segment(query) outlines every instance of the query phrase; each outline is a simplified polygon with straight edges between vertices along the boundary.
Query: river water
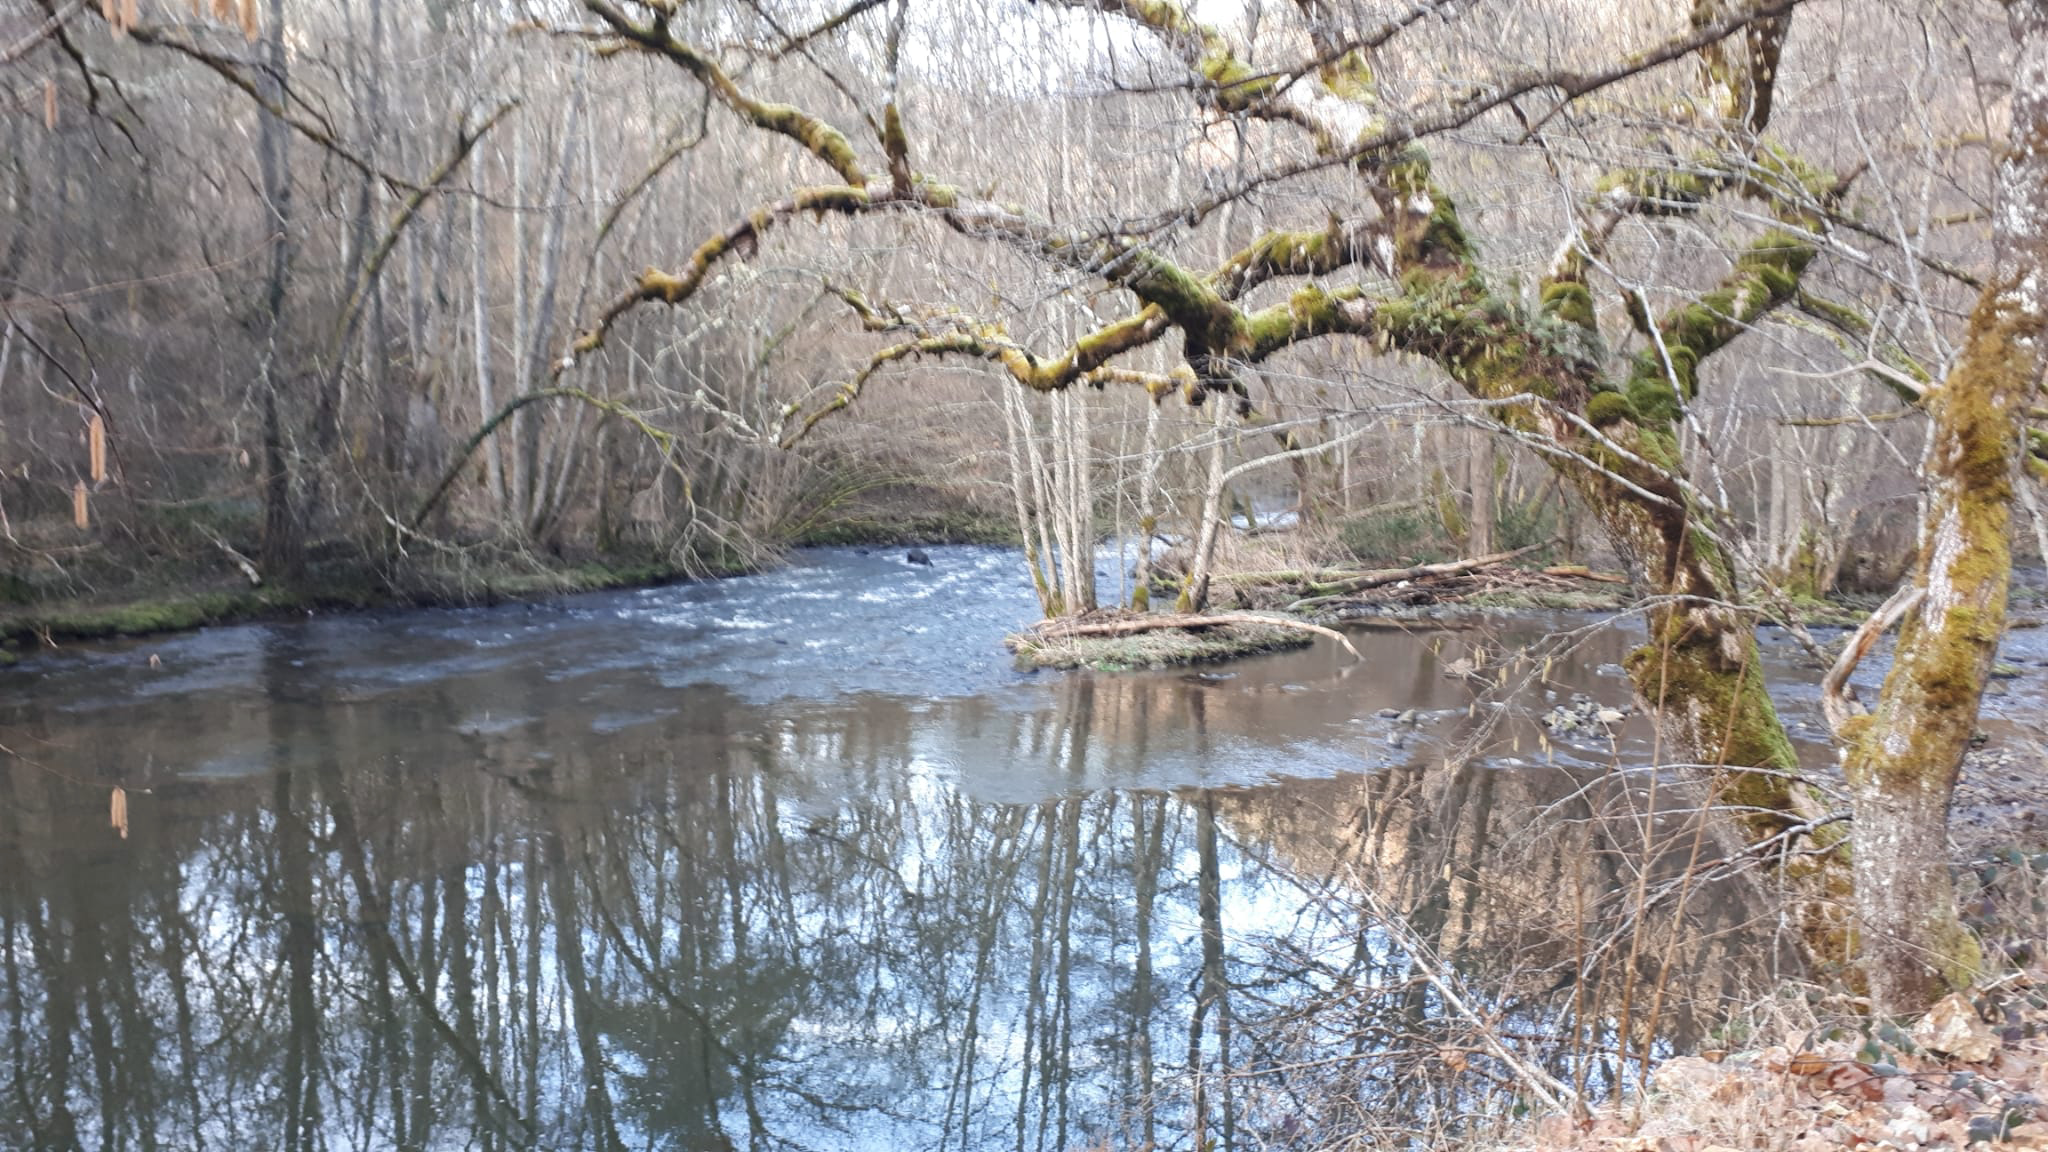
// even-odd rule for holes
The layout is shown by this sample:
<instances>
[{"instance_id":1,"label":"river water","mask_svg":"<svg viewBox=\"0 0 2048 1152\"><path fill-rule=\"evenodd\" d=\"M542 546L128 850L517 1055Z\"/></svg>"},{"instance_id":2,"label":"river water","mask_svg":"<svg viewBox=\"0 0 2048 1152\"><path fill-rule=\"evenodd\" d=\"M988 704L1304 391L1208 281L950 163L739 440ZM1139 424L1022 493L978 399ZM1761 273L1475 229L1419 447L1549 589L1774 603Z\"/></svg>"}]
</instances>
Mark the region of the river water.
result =
<instances>
[{"instance_id":1,"label":"river water","mask_svg":"<svg viewBox=\"0 0 2048 1152\"><path fill-rule=\"evenodd\" d=\"M895 553L814 552L761 576L528 605L312 619L41 654L7 675L0 775L0 1148L1031 1149L1300 1146L1348 1133L1396 1137L1509 1104L1508 1061L1540 1066L1592 1093L1614 1084L1621 1045L1697 1043L1724 1005L1775 978L1782 950L1744 882L1676 884L1688 861L1712 858L1686 788L1654 771L1647 726L1636 718L1552 738L1532 717L1574 699L1625 708L1628 630L1577 617L1357 629L1360 663L1327 644L1196 673L1020 673L999 640L1038 613L1012 554L949 547L918 568ZM1641 894L1662 894L1656 915L1629 917ZM114 788L125 794L126 830L110 818Z\"/></svg>"}]
</instances>

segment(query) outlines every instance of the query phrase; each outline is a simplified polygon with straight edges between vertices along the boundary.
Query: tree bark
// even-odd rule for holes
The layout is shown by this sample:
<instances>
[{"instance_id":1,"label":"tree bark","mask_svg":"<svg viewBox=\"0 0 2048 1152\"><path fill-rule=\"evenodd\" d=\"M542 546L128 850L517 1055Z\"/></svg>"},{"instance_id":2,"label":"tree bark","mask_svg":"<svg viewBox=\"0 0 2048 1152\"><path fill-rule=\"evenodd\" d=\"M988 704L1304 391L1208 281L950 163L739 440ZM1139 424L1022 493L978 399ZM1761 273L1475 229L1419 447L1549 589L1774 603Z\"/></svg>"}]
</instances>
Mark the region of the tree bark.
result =
<instances>
[{"instance_id":1,"label":"tree bark","mask_svg":"<svg viewBox=\"0 0 2048 1152\"><path fill-rule=\"evenodd\" d=\"M1466 551L1470 556L1485 556L1495 551L1495 514L1494 499L1495 447L1492 434L1482 429L1473 434L1473 449L1468 459L1471 500Z\"/></svg>"}]
</instances>

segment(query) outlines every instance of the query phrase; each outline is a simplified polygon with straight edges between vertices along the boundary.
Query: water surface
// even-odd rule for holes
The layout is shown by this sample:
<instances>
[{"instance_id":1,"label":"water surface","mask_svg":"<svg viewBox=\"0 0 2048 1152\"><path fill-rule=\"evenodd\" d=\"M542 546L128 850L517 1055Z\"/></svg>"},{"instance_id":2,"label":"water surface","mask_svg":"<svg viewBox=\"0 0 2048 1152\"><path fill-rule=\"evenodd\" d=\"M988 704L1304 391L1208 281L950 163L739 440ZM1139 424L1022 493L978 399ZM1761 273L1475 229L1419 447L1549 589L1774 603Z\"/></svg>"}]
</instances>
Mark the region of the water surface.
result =
<instances>
[{"instance_id":1,"label":"water surface","mask_svg":"<svg viewBox=\"0 0 2048 1152\"><path fill-rule=\"evenodd\" d=\"M1028 674L1013 667L999 640L1037 612L1014 555L955 547L916 568L894 553L816 552L762 576L529 605L303 620L39 655L9 675L0 784L0 1146L12 1148L878 1148L1285 1147L1346 1132L1401 1133L1505 1100L1501 1066L1426 970L1487 1011L1494 1038L1568 1079L1612 1080L1622 1042L1690 1042L1780 957L1742 884L1668 887L1689 863L1711 858L1682 785L1653 771L1641 721L1552 740L1531 716L1575 697L1624 706L1630 631L1579 618L1359 629L1360 663L1325 643L1204 673ZM1655 889L1683 908L1683 931L1624 915L1632 897ZM126 790L127 835L109 826L114 787Z\"/></svg>"}]
</instances>

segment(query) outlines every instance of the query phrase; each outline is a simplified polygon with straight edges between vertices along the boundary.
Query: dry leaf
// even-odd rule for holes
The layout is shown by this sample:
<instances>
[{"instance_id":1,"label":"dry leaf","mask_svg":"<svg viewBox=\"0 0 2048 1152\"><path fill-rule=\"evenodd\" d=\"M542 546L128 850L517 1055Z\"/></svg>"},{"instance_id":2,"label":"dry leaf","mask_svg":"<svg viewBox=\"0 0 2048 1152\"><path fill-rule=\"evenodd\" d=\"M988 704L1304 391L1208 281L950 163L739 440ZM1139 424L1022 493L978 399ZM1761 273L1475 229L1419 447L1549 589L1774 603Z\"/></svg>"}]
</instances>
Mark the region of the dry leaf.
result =
<instances>
[{"instance_id":1,"label":"dry leaf","mask_svg":"<svg viewBox=\"0 0 2048 1152\"><path fill-rule=\"evenodd\" d=\"M1796 1076L1814 1076L1828 1069L1832 1062L1812 1051L1803 1051L1793 1057L1788 1067L1789 1072Z\"/></svg>"},{"instance_id":2,"label":"dry leaf","mask_svg":"<svg viewBox=\"0 0 2048 1152\"><path fill-rule=\"evenodd\" d=\"M129 828L127 798L124 788L117 786L113 788L110 803L110 824L119 834L122 839L127 839Z\"/></svg>"},{"instance_id":3,"label":"dry leaf","mask_svg":"<svg viewBox=\"0 0 2048 1152\"><path fill-rule=\"evenodd\" d=\"M82 530L90 527L89 492L83 480L75 482L73 493L74 526Z\"/></svg>"},{"instance_id":4,"label":"dry leaf","mask_svg":"<svg viewBox=\"0 0 2048 1152\"><path fill-rule=\"evenodd\" d=\"M47 131L56 131L58 117L58 91L55 77L46 77L44 88L44 118Z\"/></svg>"},{"instance_id":5,"label":"dry leaf","mask_svg":"<svg viewBox=\"0 0 2048 1152\"><path fill-rule=\"evenodd\" d=\"M119 29L123 34L139 22L139 5L138 0L121 0L121 19Z\"/></svg>"},{"instance_id":6,"label":"dry leaf","mask_svg":"<svg viewBox=\"0 0 2048 1152\"><path fill-rule=\"evenodd\" d=\"M258 0L241 0L240 17L245 40L253 44L258 38L260 27Z\"/></svg>"},{"instance_id":7,"label":"dry leaf","mask_svg":"<svg viewBox=\"0 0 2048 1152\"><path fill-rule=\"evenodd\" d=\"M99 413L93 412L88 427L90 470L92 482L96 485L103 483L107 476L106 453L106 440L104 420Z\"/></svg>"},{"instance_id":8,"label":"dry leaf","mask_svg":"<svg viewBox=\"0 0 2048 1152\"><path fill-rule=\"evenodd\" d=\"M1972 1063L1988 1061L1996 1046L1996 1039L1988 1026L1984 1024L1967 998L1960 994L1952 994L1936 1004L1913 1029L1913 1038L1928 1050Z\"/></svg>"}]
</instances>

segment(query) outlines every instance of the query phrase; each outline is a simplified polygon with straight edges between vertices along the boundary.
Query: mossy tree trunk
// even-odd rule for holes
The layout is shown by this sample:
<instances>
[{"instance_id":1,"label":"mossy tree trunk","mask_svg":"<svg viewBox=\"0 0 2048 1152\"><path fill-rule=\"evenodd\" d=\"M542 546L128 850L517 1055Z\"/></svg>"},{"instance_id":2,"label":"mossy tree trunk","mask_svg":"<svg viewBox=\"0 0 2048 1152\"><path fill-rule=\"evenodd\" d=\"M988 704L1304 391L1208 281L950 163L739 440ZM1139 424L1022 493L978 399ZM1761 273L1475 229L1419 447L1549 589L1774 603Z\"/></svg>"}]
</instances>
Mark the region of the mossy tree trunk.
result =
<instances>
[{"instance_id":1,"label":"mossy tree trunk","mask_svg":"<svg viewBox=\"0 0 2048 1152\"><path fill-rule=\"evenodd\" d=\"M2008 18L2019 45L2009 142L1999 165L1994 274L1973 310L1960 359L1926 403L1932 422L1921 552L1912 580L1918 603L1907 615L1876 712L1843 724L1844 762L1855 803L1854 868L1859 960L1878 1011L1903 1014L1925 1008L1947 986L1967 986L1982 962L1976 942L1958 922L1949 867L1948 810L2005 624L2015 472L2022 458L2020 415L2042 372L2039 343L2048 329L2042 294L2048 290L2048 0L2011 0Z\"/></svg>"}]
</instances>

